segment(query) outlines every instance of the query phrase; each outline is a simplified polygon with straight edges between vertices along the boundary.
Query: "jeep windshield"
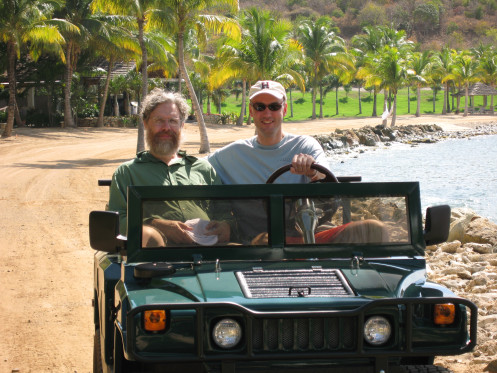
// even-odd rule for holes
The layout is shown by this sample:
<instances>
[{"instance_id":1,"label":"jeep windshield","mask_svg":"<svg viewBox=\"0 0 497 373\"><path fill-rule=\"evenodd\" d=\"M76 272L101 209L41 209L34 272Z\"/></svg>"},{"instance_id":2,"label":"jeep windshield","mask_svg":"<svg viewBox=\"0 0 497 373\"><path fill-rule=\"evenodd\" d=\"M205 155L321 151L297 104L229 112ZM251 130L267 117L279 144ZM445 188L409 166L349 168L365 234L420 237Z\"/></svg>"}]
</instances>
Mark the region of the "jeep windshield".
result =
<instances>
[{"instance_id":1,"label":"jeep windshield","mask_svg":"<svg viewBox=\"0 0 497 373\"><path fill-rule=\"evenodd\" d=\"M191 186L187 187L130 187L128 206L128 260L161 255L163 260L191 260L193 254L197 254L214 259L275 259L300 259L350 256L352 252L360 251L364 256L411 256L422 255L424 244L413 238L419 235L420 217L412 213L419 210L419 188L417 183L377 183L285 185ZM175 222L188 232L190 242L181 241L159 228L161 221ZM222 237L212 233L220 222L229 232L229 237ZM155 239L148 239L150 234L155 235Z\"/></svg>"}]
</instances>

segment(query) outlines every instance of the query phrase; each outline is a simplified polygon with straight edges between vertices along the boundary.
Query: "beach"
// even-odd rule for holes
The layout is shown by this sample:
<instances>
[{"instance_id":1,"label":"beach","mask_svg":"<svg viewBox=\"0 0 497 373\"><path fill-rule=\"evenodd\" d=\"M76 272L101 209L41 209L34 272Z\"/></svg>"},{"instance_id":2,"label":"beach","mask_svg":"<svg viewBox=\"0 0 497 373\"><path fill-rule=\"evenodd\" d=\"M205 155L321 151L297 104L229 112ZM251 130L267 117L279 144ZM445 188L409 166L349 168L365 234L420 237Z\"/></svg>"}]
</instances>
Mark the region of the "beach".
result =
<instances>
[{"instance_id":1,"label":"beach","mask_svg":"<svg viewBox=\"0 0 497 373\"><path fill-rule=\"evenodd\" d=\"M93 252L88 243L88 215L91 210L103 210L108 197L108 189L97 185L97 179L108 179L119 164L134 157L136 149L136 128L94 128L84 127L75 129L45 128L15 128L12 137L0 140L0 270L3 294L0 304L0 372L31 372L80 373L92 371L93 336L94 330L92 301L93 297ZM449 132L469 130L483 124L497 123L497 116L464 116L452 114L448 115L398 116L396 125L435 124ZM381 124L381 118L347 119L346 118L284 123L284 130L291 133L312 135L332 133L337 129L359 128ZM254 126L208 125L208 135L212 151L235 140L254 136ZM483 372L489 365L485 363L473 364L471 353L442 360L443 365L457 372ZM195 123L186 123L185 128L186 135L182 148L192 155L198 155L199 143L199 132Z\"/></svg>"}]
</instances>

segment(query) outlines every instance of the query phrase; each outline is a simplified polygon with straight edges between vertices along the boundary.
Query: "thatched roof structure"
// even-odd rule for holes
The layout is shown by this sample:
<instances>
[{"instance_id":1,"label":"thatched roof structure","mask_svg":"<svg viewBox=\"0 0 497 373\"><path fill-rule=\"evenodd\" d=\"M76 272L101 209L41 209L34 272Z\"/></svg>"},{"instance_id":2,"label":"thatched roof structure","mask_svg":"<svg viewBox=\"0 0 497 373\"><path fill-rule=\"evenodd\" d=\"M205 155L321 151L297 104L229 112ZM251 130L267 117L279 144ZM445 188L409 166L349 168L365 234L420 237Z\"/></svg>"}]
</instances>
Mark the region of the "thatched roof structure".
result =
<instances>
[{"instance_id":1,"label":"thatched roof structure","mask_svg":"<svg viewBox=\"0 0 497 373\"><path fill-rule=\"evenodd\" d=\"M468 95L471 96L486 96L497 95L497 90L483 83L479 82L470 86L468 90ZM465 96L465 90L463 89L461 90L454 95L456 96Z\"/></svg>"}]
</instances>

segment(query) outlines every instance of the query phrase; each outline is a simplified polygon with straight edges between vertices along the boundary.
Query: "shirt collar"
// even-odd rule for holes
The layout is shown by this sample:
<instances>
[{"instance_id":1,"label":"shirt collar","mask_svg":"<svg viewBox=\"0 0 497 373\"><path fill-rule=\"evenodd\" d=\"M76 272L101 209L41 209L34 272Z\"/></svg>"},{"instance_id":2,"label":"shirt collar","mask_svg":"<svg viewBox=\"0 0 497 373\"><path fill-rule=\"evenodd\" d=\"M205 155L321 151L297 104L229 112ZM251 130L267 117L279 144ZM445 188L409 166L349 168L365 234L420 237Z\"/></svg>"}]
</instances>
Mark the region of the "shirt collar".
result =
<instances>
[{"instance_id":1,"label":"shirt collar","mask_svg":"<svg viewBox=\"0 0 497 373\"><path fill-rule=\"evenodd\" d=\"M146 150L147 151L142 151L138 153L137 154L137 161L140 162L150 162L163 163L162 161L153 156L150 152ZM193 163L198 159L195 157L187 154L186 151L180 150L177 153L180 158L180 159L175 160L171 165L177 164L178 163L182 163L186 161L190 163Z\"/></svg>"}]
</instances>

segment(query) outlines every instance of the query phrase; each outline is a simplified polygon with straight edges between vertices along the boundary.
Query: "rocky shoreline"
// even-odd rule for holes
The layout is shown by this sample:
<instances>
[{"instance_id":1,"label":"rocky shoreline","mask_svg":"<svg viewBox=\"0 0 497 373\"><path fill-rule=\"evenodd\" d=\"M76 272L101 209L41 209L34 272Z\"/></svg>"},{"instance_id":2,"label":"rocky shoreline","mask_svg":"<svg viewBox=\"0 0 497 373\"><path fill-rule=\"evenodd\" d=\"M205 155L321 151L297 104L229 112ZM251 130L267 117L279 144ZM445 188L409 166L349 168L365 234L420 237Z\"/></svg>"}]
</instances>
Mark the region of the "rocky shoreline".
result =
<instances>
[{"instance_id":1,"label":"rocky shoreline","mask_svg":"<svg viewBox=\"0 0 497 373\"><path fill-rule=\"evenodd\" d=\"M497 371L497 225L489 220L478 215L472 210L460 208L452 210L450 231L448 241L442 244L427 247L426 254L428 279L445 286L454 292L458 296L471 300L478 306L478 322L477 345L473 352L460 356L449 357L442 359L449 364L466 360L471 364L486 364L486 371L493 372Z\"/></svg>"},{"instance_id":2,"label":"rocky shoreline","mask_svg":"<svg viewBox=\"0 0 497 373\"><path fill-rule=\"evenodd\" d=\"M485 371L493 372L497 370L497 224L478 215L470 209L457 208L452 210L450 234L447 242L439 245L426 247L427 279L441 284L453 291L456 295L470 300L478 306L478 337L477 345L473 352L459 356L441 358L439 362L445 366L452 363L479 364L485 365ZM448 139L461 139L476 136L497 134L497 122L484 125L477 125L458 131L445 131L439 125L409 125L397 127L387 127L380 125L373 127L368 126L358 129L338 130L328 135L314 135L330 158L341 159L348 157L357 157L362 153L382 147L388 147L394 144L403 144L414 146L421 144L434 143Z\"/></svg>"},{"instance_id":3,"label":"rocky shoreline","mask_svg":"<svg viewBox=\"0 0 497 373\"><path fill-rule=\"evenodd\" d=\"M328 156L332 158L351 157L357 157L359 154L382 147L388 147L394 144L404 144L414 146L421 144L434 143L448 139L461 139L476 136L497 134L497 122L483 125L478 125L473 128L456 131L444 131L443 128L435 124L419 125L409 125L394 127L387 127L382 125L378 125L374 127L368 126L362 127L358 129L351 129L345 130L337 129L334 133L322 135L315 135L313 136L321 145Z\"/></svg>"}]
</instances>

